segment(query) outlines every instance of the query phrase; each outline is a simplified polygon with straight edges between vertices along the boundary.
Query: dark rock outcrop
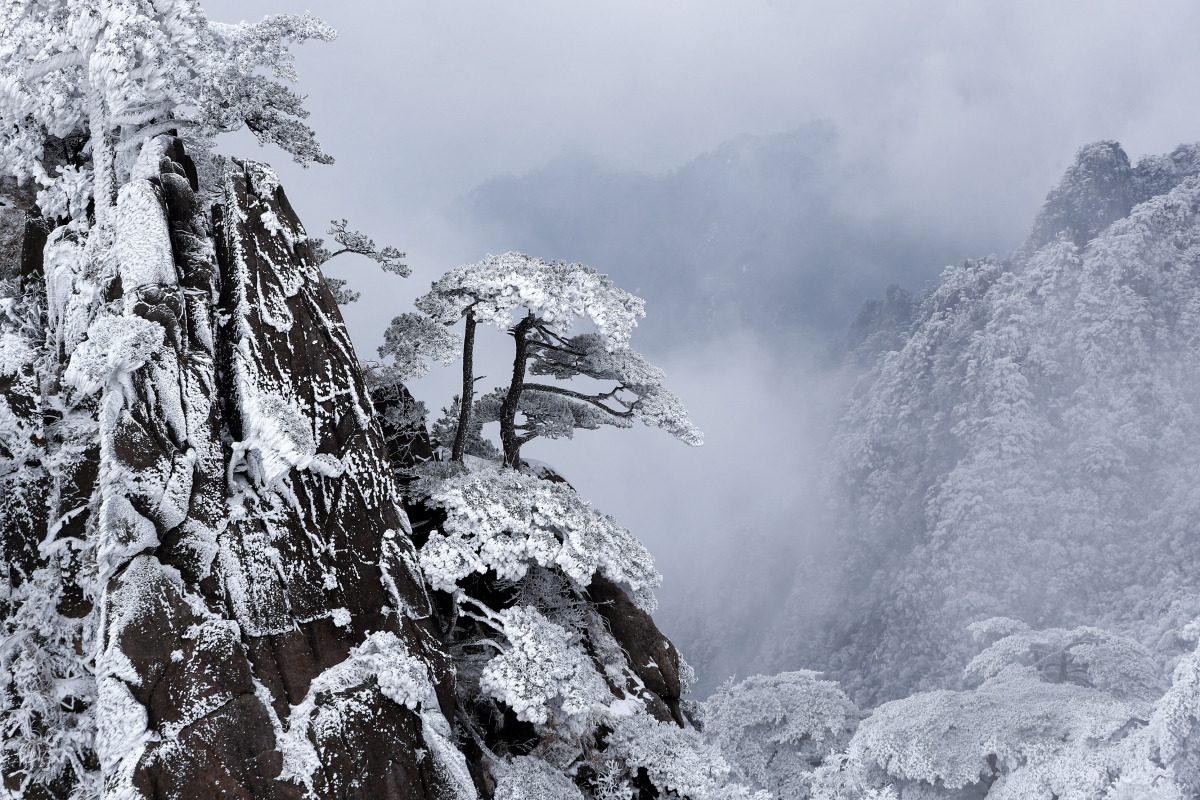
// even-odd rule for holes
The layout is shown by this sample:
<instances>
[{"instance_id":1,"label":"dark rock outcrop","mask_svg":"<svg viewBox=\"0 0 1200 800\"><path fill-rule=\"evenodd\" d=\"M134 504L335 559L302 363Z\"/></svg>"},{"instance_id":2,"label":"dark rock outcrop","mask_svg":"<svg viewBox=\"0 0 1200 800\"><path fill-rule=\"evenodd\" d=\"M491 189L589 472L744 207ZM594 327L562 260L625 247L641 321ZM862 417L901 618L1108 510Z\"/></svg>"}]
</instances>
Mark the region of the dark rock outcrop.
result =
<instances>
[{"instance_id":1,"label":"dark rock outcrop","mask_svg":"<svg viewBox=\"0 0 1200 800\"><path fill-rule=\"evenodd\" d=\"M93 768L109 791L156 798L357 798L415 800L456 797L469 778L452 742L453 676L430 627L431 606L415 567L409 529L380 428L339 311L309 249L308 238L269 167L247 162L227 165L223 198L210 217L197 196L197 171L177 139L165 138L147 145L134 176L122 189L116 216L116 273L86 278L103 281L100 297L80 313L80 277L62 266L47 280L69 293L48 321L62 342L67 307L94 321L84 344L68 340L56 357L55 375L37 374L33 362L6 376L6 409L23 409L31 462L23 474L40 478L40 490L9 493L0 523L10 588L54 558L43 543L53 510L58 533L94 562L99 583L60 594L59 614L91 617L101 625L94 666L95 699L105 714L95 735ZM23 275L44 296L40 259L48 227L26 207L0 208L0 263L11 285ZM86 378L47 387L65 373L88 373L72 359L104 324L113 334L108 360L143 358L99 377L98 403ZM43 407L47 390L72 398L69 413L92 420L57 449L78 451L48 477L56 413ZM66 797L85 777L61 771L39 789L48 797ZM5 756L6 786L20 787L22 765ZM82 247L79 232L55 232L59 248ZM388 671L408 669L403 692ZM15 497L30 508L16 514Z\"/></svg>"},{"instance_id":2,"label":"dark rock outcrop","mask_svg":"<svg viewBox=\"0 0 1200 800\"><path fill-rule=\"evenodd\" d=\"M681 686L679 653L669 639L658 629L650 615L635 606L625 591L601 575L595 575L588 591L591 600L613 636L626 654L630 667L640 680L647 691L639 693L651 714L662 721L673 721L682 727L685 723L680 708Z\"/></svg>"},{"instance_id":3,"label":"dark rock outcrop","mask_svg":"<svg viewBox=\"0 0 1200 800\"><path fill-rule=\"evenodd\" d=\"M688 726L679 706L689 671L670 642L624 587L602 576L559 587L576 638L569 646L594 668L597 709L618 708L611 718L561 738L482 689L479 621L446 592L427 593L416 555L446 513L402 493L435 454L419 403L399 384L369 386L310 240L271 169L250 161L195 165L178 139L167 135L145 143L105 220L43 220L29 189L14 189L0 209L0 388L0 545L7 575L0 598L0 725L16 734L0 748L3 786L25 797L109 796L199 800L234 797L270 800L454 800L493 795L512 769L510 758L557 753L564 780L594 788L607 738L629 714L651 715L672 731ZM463 591L500 612L531 605L510 582L490 572L465 578ZM566 483L546 465L523 463L524 481ZM638 766L641 796L658 796L644 768ZM201 186L200 175L222 174L221 186ZM65 141L54 158L77 158Z\"/></svg>"},{"instance_id":4,"label":"dark rock outcrop","mask_svg":"<svg viewBox=\"0 0 1200 800\"><path fill-rule=\"evenodd\" d=\"M1034 224L1024 249L1031 252L1062 235L1082 248L1113 222L1128 216L1134 207L1155 197L1164 195L1187 179L1200 175L1200 144L1181 145L1169 154L1142 157L1134 167L1119 143L1101 140L1082 147L1058 184L1049 194Z\"/></svg>"},{"instance_id":5,"label":"dark rock outcrop","mask_svg":"<svg viewBox=\"0 0 1200 800\"><path fill-rule=\"evenodd\" d=\"M42 253L50 226L37 210L31 186L18 186L11 178L0 181L0 281L27 277L40 276Z\"/></svg>"},{"instance_id":6,"label":"dark rock outcrop","mask_svg":"<svg viewBox=\"0 0 1200 800\"><path fill-rule=\"evenodd\" d=\"M596 623L582 635L584 647L617 695L634 699L657 721L687 727L680 701L688 678L681 674L687 669L673 643L660 631L649 613L639 608L626 590L596 571L587 589L577 596L583 615ZM491 797L497 781L490 768L496 756L524 756L541 745L538 726L522 721L509 708L499 705L479 690L478 679L469 666L458 674L457 699L458 720L467 733L458 740L480 796ZM412 396L400 385L376 387L372 393L398 479L405 482L420 471L421 465L436 458L424 420L417 414ZM448 650L470 648L477 621L463 612L446 592L434 591L432 597L437 634ZM518 599L514 584L489 571L469 577L463 584L466 594L497 610L510 609ZM447 512L416 497L406 496L406 511L412 523L412 540L419 549L447 520ZM522 461L521 472L575 491L565 479L546 463ZM604 750L603 727L597 739L584 744L575 771L575 778L586 783L588 750ZM639 785L644 797L659 796L644 774Z\"/></svg>"}]
</instances>

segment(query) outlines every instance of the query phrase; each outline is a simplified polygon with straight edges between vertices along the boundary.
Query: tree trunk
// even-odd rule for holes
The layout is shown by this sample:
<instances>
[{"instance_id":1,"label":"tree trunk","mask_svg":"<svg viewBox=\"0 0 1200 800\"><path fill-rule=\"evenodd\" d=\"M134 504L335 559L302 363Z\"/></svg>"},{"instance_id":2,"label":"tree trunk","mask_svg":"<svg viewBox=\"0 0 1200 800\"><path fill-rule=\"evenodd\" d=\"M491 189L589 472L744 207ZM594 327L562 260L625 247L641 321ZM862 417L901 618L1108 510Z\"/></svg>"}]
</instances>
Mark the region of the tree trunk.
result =
<instances>
[{"instance_id":1,"label":"tree trunk","mask_svg":"<svg viewBox=\"0 0 1200 800\"><path fill-rule=\"evenodd\" d=\"M117 188L115 180L115 151L110 137L106 104L99 91L93 87L88 89L87 100L89 119L89 126L92 132L94 196L95 219L98 227L103 227L111 221L115 204Z\"/></svg>"},{"instance_id":2,"label":"tree trunk","mask_svg":"<svg viewBox=\"0 0 1200 800\"><path fill-rule=\"evenodd\" d=\"M466 316L463 353L463 380L458 425L452 448L451 461L462 462L472 415L474 386L473 363L473 350L476 322L472 308L467 310Z\"/></svg>"},{"instance_id":3,"label":"tree trunk","mask_svg":"<svg viewBox=\"0 0 1200 800\"><path fill-rule=\"evenodd\" d=\"M515 340L515 349L512 379L501 409L501 439L504 452L504 461L506 465L515 468L519 465L522 441L515 427L515 419L519 406L520 397L523 390L527 363L529 356L527 336L533 326L535 317L528 315L510 331Z\"/></svg>"}]
</instances>

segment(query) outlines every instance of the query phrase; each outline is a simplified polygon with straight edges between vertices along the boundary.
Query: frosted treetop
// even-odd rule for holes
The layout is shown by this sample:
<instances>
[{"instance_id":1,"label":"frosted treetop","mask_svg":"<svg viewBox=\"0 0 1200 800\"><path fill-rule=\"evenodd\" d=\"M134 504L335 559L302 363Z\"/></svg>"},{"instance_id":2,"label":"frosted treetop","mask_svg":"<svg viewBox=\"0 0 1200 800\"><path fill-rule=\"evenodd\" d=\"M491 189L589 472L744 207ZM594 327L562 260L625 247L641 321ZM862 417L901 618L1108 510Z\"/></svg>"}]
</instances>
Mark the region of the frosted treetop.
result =
<instances>
[{"instance_id":1,"label":"frosted treetop","mask_svg":"<svg viewBox=\"0 0 1200 800\"><path fill-rule=\"evenodd\" d=\"M501 328L511 327L515 309L525 308L556 333L567 334L576 319L586 317L593 323L609 348L627 345L638 318L645 316L644 300L614 286L608 276L582 264L546 260L510 251L500 256L488 255L481 261L452 269L432 285L432 291L415 301L418 308L439 322L452 325L470 309L477 320Z\"/></svg>"}]
</instances>

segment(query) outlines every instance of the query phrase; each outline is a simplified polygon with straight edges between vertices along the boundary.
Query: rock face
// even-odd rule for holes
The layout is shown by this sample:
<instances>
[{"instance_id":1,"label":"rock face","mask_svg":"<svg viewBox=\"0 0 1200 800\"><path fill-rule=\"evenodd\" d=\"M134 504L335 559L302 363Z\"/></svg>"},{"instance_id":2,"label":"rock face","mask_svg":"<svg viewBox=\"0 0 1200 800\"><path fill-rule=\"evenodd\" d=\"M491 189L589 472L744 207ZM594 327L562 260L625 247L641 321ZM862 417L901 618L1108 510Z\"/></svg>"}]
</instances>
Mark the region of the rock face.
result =
<instances>
[{"instance_id":1,"label":"rock face","mask_svg":"<svg viewBox=\"0 0 1200 800\"><path fill-rule=\"evenodd\" d=\"M595 783L597 760L616 758L606 740L612 720L572 731L569 720L555 718L552 723L535 724L514 714L511 707L498 704L480 687L479 660L470 655L478 640L478 616L463 611L475 597L503 615L529 600L532 593L520 583L498 575L494 569L479 570L464 582L457 604L446 591L433 590L434 610L432 615L440 640L459 657L455 691L459 740L478 793L484 797L538 797L530 787L496 789L507 764L531 755L540 759L558 752L559 776L571 790L547 796L580 797L579 790ZM589 659L608 683L609 698L652 719L677 734L694 725L680 701L694 675L648 612L638 607L626 589L596 571L585 590L571 595L570 614L579 617L578 634ZM428 433L422 423L414 423L413 399L403 387L377 386L372 392L397 476L402 481L413 479L435 457ZM447 511L410 488L405 503L412 526L412 541L420 550L447 525ZM522 462L521 473L575 491L566 480L546 464ZM631 782L639 798L656 798L660 791L642 773ZM486 465L489 461L480 457L475 464ZM485 629L485 636L494 637L496 632Z\"/></svg>"},{"instance_id":2,"label":"rock face","mask_svg":"<svg viewBox=\"0 0 1200 800\"><path fill-rule=\"evenodd\" d=\"M1132 206L1131 192L1132 172L1128 157L1116 142L1104 141L1090 144L1080 149L1075 162L1048 196L1044 207L1034 224L1029 243L1036 249L1053 240L1059 232L1065 232L1077 246L1082 247L1112 222L1127 216Z\"/></svg>"},{"instance_id":3,"label":"rock face","mask_svg":"<svg viewBox=\"0 0 1200 800\"><path fill-rule=\"evenodd\" d=\"M89 796L426 799L474 795L463 759L451 741L453 678L437 642L429 633L430 604L414 564L410 532L380 430L340 314L309 248L306 234L269 167L252 163L228 163L211 218L198 198L197 171L177 140L164 137L147 146L119 197L110 269L97 275L77 268L90 231L76 224L56 228L42 254L48 226L26 210L0 209L0 242L7 296L24 275L25 317L6 306L2 456L26 467L4 475L3 554L9 575L3 606L6 640L30 643L3 656L12 675L0 698L5 724L33 719L26 738L41 743L35 694L76 681L75 697L56 696L78 733L72 763L22 756L15 736L0 750L6 788L41 797ZM60 637L31 633L34 599L48 595ZM20 682L28 663L44 668L46 680Z\"/></svg>"}]
</instances>

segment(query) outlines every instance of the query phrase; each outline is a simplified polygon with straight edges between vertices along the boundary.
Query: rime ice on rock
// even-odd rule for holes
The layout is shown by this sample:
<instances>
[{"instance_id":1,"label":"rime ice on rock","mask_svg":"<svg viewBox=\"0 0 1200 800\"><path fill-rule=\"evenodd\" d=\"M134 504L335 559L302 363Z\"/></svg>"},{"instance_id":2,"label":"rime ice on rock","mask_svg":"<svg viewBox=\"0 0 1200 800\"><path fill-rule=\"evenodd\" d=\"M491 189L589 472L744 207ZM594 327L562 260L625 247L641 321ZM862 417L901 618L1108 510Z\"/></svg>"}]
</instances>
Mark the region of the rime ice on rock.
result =
<instances>
[{"instance_id":1,"label":"rime ice on rock","mask_svg":"<svg viewBox=\"0 0 1200 800\"><path fill-rule=\"evenodd\" d=\"M131 375L145 365L163 344L164 329L156 323L136 316L124 317L105 315L96 319L87 330L87 337L73 353L64 375L67 382L86 395L94 394L106 386L118 393L127 391L132 395Z\"/></svg>"},{"instance_id":2,"label":"rime ice on rock","mask_svg":"<svg viewBox=\"0 0 1200 800\"><path fill-rule=\"evenodd\" d=\"M170 236L161 200L155 188L145 179L135 179L121 187L117 201L115 219L115 240L113 254L119 266L123 289L128 293L140 286L154 284L176 284L178 280L172 254Z\"/></svg>"},{"instance_id":3,"label":"rime ice on rock","mask_svg":"<svg viewBox=\"0 0 1200 800\"><path fill-rule=\"evenodd\" d=\"M445 662L419 620L428 610L386 452L344 326L304 243L303 231L269 170L256 164L233 166L215 226L194 194L191 162L177 139L152 141L120 194L108 248L96 251L102 232L63 226L48 238L44 287L54 311L26 324L10 294L13 322L2 328L5 381L52 369L59 382L52 451L36 455L55 475L48 488L57 515L19 532L5 519L5 535L27 537L30 570L6 601L18 604L5 629L29 644L0 652L0 659L19 680L0 687L0 723L9 726L37 709L23 675L35 667L70 689L81 709L47 716L72 743L52 758L33 727L0 752L6 770L25 764L32 782L64 780L84 796L218 797L235 790L260 798L339 797L347 785L423 787L418 795L375 792L377 797L470 797L475 794L447 718ZM37 637L23 633L40 607L57 628L40 622ZM8 394L0 413L29 413ZM59 575L76 573L91 583L63 586ZM260 290L271 295L261 316L255 301ZM86 644L85 656L73 661L77 640ZM64 570L38 568L50 556ZM99 438L99 451L87 449L88 436Z\"/></svg>"}]
</instances>

